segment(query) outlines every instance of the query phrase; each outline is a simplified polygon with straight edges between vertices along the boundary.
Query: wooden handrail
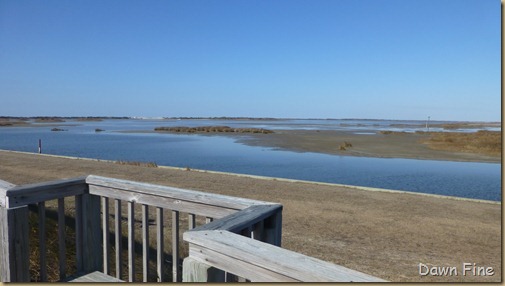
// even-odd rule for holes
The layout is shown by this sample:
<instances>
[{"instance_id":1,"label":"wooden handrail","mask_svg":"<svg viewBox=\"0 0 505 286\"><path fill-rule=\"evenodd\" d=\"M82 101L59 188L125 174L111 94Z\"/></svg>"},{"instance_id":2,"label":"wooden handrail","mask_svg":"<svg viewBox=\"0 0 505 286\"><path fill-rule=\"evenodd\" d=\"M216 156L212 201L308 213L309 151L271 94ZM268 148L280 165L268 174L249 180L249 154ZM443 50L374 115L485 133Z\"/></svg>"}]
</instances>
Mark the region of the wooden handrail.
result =
<instances>
[{"instance_id":1,"label":"wooden handrail","mask_svg":"<svg viewBox=\"0 0 505 286\"><path fill-rule=\"evenodd\" d=\"M281 246L282 228L282 205L278 204L272 204L270 205L255 205L220 219L203 225L191 230L193 232L211 230L225 230L233 233L242 235L274 245Z\"/></svg>"},{"instance_id":2,"label":"wooden handrail","mask_svg":"<svg viewBox=\"0 0 505 286\"><path fill-rule=\"evenodd\" d=\"M305 282L385 282L384 280L353 270L288 250L222 230L207 230L205 231L192 231L184 233L184 240L190 243L190 257L200 262L234 274L255 282L294 282L298 281Z\"/></svg>"},{"instance_id":3,"label":"wooden handrail","mask_svg":"<svg viewBox=\"0 0 505 286\"><path fill-rule=\"evenodd\" d=\"M234 213L218 220L213 221L204 225L198 227L190 231L217 230L226 230L234 233L238 233L244 229L261 221L273 215L278 212L282 211L282 205L278 204L273 204L269 205L255 205L240 211Z\"/></svg>"},{"instance_id":4,"label":"wooden handrail","mask_svg":"<svg viewBox=\"0 0 505 286\"><path fill-rule=\"evenodd\" d=\"M88 188L85 181L86 177L77 177L79 178L65 179L40 183L14 186L9 188L0 194L4 196L0 198L0 206L7 208L11 208L31 204L72 196L86 194Z\"/></svg>"},{"instance_id":5,"label":"wooden handrail","mask_svg":"<svg viewBox=\"0 0 505 286\"><path fill-rule=\"evenodd\" d=\"M150 184L131 181L108 178L91 175L86 178L86 182L89 186L89 193L95 195L131 202L150 205L150 206L166 208L176 211L180 211L213 218L221 218L229 215L253 205L260 205L269 204L271 203L215 194Z\"/></svg>"},{"instance_id":6,"label":"wooden handrail","mask_svg":"<svg viewBox=\"0 0 505 286\"><path fill-rule=\"evenodd\" d=\"M170 208L174 210L189 211L183 204L190 203L197 207L213 209L223 209L224 215L227 215L254 205L271 205L272 203L267 202L202 192L138 182L103 177L92 175L80 177L39 183L22 185L17 186L5 181L0 180L0 206L8 208L47 201L72 196L88 193L116 199L138 203L144 203L154 206ZM165 205L155 200L161 199L173 199L164 201ZM210 217L216 217L213 213L208 215L196 213L197 214ZM148 200L145 196L153 196L155 199Z\"/></svg>"},{"instance_id":7,"label":"wooden handrail","mask_svg":"<svg viewBox=\"0 0 505 286\"><path fill-rule=\"evenodd\" d=\"M271 203L262 201L209 193L192 190L178 188L138 182L97 176L93 175L86 176L86 183L91 186L97 186L124 191L128 191L140 194L145 194L177 199L183 201L189 201L209 205L217 206L223 208L238 210L246 208L252 205L258 205L271 204ZM126 196L124 200L128 200ZM133 197L129 199L135 199Z\"/></svg>"}]
</instances>

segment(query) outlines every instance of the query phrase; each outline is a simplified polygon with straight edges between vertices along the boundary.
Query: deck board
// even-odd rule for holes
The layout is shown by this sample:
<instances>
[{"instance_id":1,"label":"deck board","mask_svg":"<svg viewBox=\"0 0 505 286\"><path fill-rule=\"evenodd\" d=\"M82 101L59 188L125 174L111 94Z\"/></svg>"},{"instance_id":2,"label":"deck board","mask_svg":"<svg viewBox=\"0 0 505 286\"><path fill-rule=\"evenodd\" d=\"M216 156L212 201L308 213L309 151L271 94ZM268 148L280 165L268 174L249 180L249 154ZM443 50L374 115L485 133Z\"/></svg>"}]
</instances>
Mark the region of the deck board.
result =
<instances>
[{"instance_id":1,"label":"deck board","mask_svg":"<svg viewBox=\"0 0 505 286\"><path fill-rule=\"evenodd\" d=\"M77 277L67 281L68 282L83 282L88 283L97 282L101 283L106 282L124 282L124 281L111 276L105 274L99 271L96 271L91 273Z\"/></svg>"}]
</instances>

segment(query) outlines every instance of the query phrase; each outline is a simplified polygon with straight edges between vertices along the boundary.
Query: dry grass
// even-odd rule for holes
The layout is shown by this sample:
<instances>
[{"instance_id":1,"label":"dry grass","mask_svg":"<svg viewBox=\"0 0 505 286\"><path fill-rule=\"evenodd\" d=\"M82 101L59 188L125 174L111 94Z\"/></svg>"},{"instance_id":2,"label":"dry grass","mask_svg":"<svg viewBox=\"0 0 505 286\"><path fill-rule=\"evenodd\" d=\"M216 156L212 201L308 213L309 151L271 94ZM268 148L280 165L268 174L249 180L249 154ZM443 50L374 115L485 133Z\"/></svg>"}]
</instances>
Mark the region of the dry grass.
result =
<instances>
[{"instance_id":1,"label":"dry grass","mask_svg":"<svg viewBox=\"0 0 505 286\"><path fill-rule=\"evenodd\" d=\"M399 131L392 131L386 130L384 131L379 131L380 134L389 135L404 135L408 134L407 132Z\"/></svg>"},{"instance_id":2,"label":"dry grass","mask_svg":"<svg viewBox=\"0 0 505 286\"><path fill-rule=\"evenodd\" d=\"M120 165L143 166L144 167L150 167L155 168L159 166L154 162L148 162L130 161L126 161L121 160L113 162Z\"/></svg>"},{"instance_id":3,"label":"dry grass","mask_svg":"<svg viewBox=\"0 0 505 286\"><path fill-rule=\"evenodd\" d=\"M54 282L59 280L58 236L57 231L58 226L57 221L57 201L48 201L46 204L46 232L45 236L46 246L46 254L47 276L49 282ZM36 205L30 205L29 210L29 242L30 256L29 260L30 270L30 280L36 282L40 282L40 255L39 238L40 230L38 226L38 210ZM75 209L73 202L71 207L65 207L65 234L67 273L76 273L75 222ZM66 202L70 201L67 198Z\"/></svg>"},{"instance_id":4,"label":"dry grass","mask_svg":"<svg viewBox=\"0 0 505 286\"><path fill-rule=\"evenodd\" d=\"M430 124L430 127L435 127L442 128L447 130L464 129L469 129L467 128L473 129L477 129L477 128L481 129L487 127L497 127L501 126L501 123L497 122L480 123L476 122L458 122L456 123L432 124Z\"/></svg>"},{"instance_id":5,"label":"dry grass","mask_svg":"<svg viewBox=\"0 0 505 286\"><path fill-rule=\"evenodd\" d=\"M36 119L35 117L35 122L40 123L48 123L61 122L65 122L65 120L61 118L53 117L37 117Z\"/></svg>"},{"instance_id":6,"label":"dry grass","mask_svg":"<svg viewBox=\"0 0 505 286\"><path fill-rule=\"evenodd\" d=\"M29 124L25 121L27 120L21 120L5 118L0 118L0 127L14 126L27 125Z\"/></svg>"},{"instance_id":7,"label":"dry grass","mask_svg":"<svg viewBox=\"0 0 505 286\"><path fill-rule=\"evenodd\" d=\"M81 118L77 118L76 121L87 121L98 122L103 121L103 119L99 117L79 117Z\"/></svg>"},{"instance_id":8,"label":"dry grass","mask_svg":"<svg viewBox=\"0 0 505 286\"><path fill-rule=\"evenodd\" d=\"M0 178L16 184L24 184L92 174L158 184L279 203L283 204L283 247L295 251L373 275L388 280L402 282L501 282L501 230L501 205L443 199L429 196L363 191L355 189L325 185L285 182L281 180L261 180L253 178L161 168L149 168L83 160L74 160L41 155L0 152ZM496 275L487 277L460 276L456 277L420 277L418 273L418 263L446 266L460 266L462 262L471 262L494 267ZM168 229L165 234L167 249L171 234ZM181 231L186 227L181 222ZM354 149L358 145L353 139ZM167 213L167 226L170 220ZM186 217L181 213L181 220Z\"/></svg>"},{"instance_id":9,"label":"dry grass","mask_svg":"<svg viewBox=\"0 0 505 286\"><path fill-rule=\"evenodd\" d=\"M339 149L340 150L344 151L348 149L347 148L353 147L351 146L353 145L349 142L345 141L344 142L340 144Z\"/></svg>"},{"instance_id":10,"label":"dry grass","mask_svg":"<svg viewBox=\"0 0 505 286\"><path fill-rule=\"evenodd\" d=\"M500 155L502 148L501 132L480 130L480 131L473 133L447 132L429 132L430 136L429 139L423 142L431 148L438 150L443 150L461 152L475 153L489 155Z\"/></svg>"}]
</instances>

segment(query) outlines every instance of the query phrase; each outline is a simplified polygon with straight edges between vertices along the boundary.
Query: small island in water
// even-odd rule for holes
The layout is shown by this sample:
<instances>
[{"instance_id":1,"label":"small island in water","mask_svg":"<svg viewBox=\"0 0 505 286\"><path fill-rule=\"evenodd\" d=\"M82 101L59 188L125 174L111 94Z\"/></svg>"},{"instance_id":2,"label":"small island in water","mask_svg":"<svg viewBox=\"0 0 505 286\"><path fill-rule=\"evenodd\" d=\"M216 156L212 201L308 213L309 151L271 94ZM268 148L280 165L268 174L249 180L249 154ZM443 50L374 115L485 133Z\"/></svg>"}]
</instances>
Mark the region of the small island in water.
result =
<instances>
[{"instance_id":1,"label":"small island in water","mask_svg":"<svg viewBox=\"0 0 505 286\"><path fill-rule=\"evenodd\" d=\"M232 128L228 126L201 126L199 127L157 127L153 130L160 132L164 132L187 133L220 133L224 132L229 133L257 133L268 134L275 133L271 130L260 128Z\"/></svg>"}]
</instances>

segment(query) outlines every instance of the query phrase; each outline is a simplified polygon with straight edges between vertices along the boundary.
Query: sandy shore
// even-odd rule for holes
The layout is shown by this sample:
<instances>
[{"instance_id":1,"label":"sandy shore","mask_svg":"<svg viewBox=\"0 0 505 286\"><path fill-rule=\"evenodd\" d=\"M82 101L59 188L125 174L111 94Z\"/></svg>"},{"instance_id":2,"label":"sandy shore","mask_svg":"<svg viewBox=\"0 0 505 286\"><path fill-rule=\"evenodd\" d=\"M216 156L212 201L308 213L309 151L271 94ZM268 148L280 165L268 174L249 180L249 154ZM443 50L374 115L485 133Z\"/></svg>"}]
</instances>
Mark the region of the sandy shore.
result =
<instances>
[{"instance_id":1,"label":"sandy shore","mask_svg":"<svg viewBox=\"0 0 505 286\"><path fill-rule=\"evenodd\" d=\"M140 181L280 203L284 205L283 218L283 247L367 273L387 280L407 282L453 282L462 281L499 282L501 278L501 204L400 193L376 192L326 184L305 183L271 179L262 179L233 175L188 171L172 168L154 168L123 165L93 160L77 160L44 155L0 151L0 179L17 184L31 183L90 174ZM419 276L419 263L431 266L458 267L458 276ZM461 268L463 263L475 263L479 266L493 267L495 274L491 276L462 275Z\"/></svg>"}]
</instances>

